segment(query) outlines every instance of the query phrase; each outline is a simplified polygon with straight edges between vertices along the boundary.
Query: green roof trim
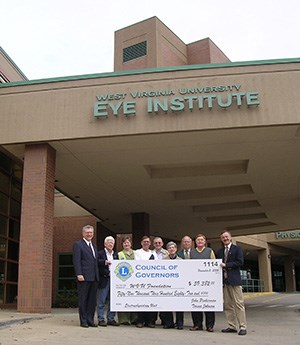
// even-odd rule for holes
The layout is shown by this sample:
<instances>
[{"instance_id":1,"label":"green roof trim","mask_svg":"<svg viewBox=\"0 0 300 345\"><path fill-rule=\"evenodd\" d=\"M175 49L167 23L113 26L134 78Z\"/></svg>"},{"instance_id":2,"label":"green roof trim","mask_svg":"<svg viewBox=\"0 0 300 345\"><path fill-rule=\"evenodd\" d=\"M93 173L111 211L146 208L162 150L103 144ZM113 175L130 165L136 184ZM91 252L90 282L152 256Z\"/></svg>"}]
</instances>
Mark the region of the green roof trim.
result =
<instances>
[{"instance_id":1,"label":"green roof trim","mask_svg":"<svg viewBox=\"0 0 300 345\"><path fill-rule=\"evenodd\" d=\"M135 75L168 72L185 71L206 69L238 67L249 66L270 65L277 64L300 63L300 58L286 58L282 59L260 60L253 61L231 62L221 63L207 64L191 65L175 66L159 68L151 68L139 70L122 71L114 72L108 72L96 74L74 75L76 76L59 77L43 79L20 81L0 84L0 88L3 87L19 86L28 85L41 84L70 81L101 78L115 77L131 75Z\"/></svg>"},{"instance_id":2,"label":"green roof trim","mask_svg":"<svg viewBox=\"0 0 300 345\"><path fill-rule=\"evenodd\" d=\"M20 75L27 81L28 79L25 75L15 63L5 51L0 45L0 51L6 58L11 64Z\"/></svg>"}]
</instances>

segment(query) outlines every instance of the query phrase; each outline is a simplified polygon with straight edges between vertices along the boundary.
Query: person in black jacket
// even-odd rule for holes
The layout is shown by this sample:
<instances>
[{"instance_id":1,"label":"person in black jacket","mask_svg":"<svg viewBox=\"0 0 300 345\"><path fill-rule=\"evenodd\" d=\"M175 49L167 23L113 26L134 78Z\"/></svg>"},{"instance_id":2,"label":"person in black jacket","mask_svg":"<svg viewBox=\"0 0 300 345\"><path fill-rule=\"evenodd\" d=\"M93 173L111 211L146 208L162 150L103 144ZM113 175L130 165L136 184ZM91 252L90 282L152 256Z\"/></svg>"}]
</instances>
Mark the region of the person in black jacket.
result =
<instances>
[{"instance_id":1,"label":"person in black jacket","mask_svg":"<svg viewBox=\"0 0 300 345\"><path fill-rule=\"evenodd\" d=\"M100 280L99 285L99 290L98 313L98 325L104 327L108 325L119 326L119 323L115 319L116 312L112 312L110 309L110 266L113 260L118 260L118 254L113 250L115 243L115 239L111 236L107 236L104 241L104 249L98 252L99 277ZM107 323L105 320L104 312L106 301L107 303Z\"/></svg>"},{"instance_id":2,"label":"person in black jacket","mask_svg":"<svg viewBox=\"0 0 300 345\"><path fill-rule=\"evenodd\" d=\"M94 318L96 303L97 287L99 279L99 275L97 261L97 246L91 242L94 234L94 228L90 225L85 225L82 230L82 234L83 238L75 243L73 247L73 262L77 283L79 303L79 310L80 326L85 328L98 326L94 322Z\"/></svg>"},{"instance_id":3,"label":"person in black jacket","mask_svg":"<svg viewBox=\"0 0 300 345\"><path fill-rule=\"evenodd\" d=\"M238 335L247 335L246 326L246 319L244 302L242 290L242 285L240 269L243 264L244 260L242 249L238 246L234 245L231 240L231 236L230 232L226 231L221 233L220 238L224 247L217 251L217 258L222 259L221 267L223 268L223 276L224 310L229 326L228 328L222 330L223 333L237 333L237 329L239 329Z\"/></svg>"}]
</instances>

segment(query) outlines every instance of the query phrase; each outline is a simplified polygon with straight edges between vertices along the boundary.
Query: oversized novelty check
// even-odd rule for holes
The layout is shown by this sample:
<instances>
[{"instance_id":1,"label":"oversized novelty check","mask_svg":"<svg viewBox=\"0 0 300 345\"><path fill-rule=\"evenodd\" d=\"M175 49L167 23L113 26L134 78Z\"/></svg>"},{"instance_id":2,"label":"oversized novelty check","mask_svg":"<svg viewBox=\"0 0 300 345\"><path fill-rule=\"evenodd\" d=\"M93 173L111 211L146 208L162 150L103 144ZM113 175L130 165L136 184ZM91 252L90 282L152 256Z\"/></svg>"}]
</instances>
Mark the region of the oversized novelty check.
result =
<instances>
[{"instance_id":1,"label":"oversized novelty check","mask_svg":"<svg viewBox=\"0 0 300 345\"><path fill-rule=\"evenodd\" d=\"M222 271L220 266L221 260L206 259L208 260L155 260L143 261L131 260L113 261L111 268L111 287L110 306L112 311L223 311L222 282Z\"/></svg>"}]
</instances>

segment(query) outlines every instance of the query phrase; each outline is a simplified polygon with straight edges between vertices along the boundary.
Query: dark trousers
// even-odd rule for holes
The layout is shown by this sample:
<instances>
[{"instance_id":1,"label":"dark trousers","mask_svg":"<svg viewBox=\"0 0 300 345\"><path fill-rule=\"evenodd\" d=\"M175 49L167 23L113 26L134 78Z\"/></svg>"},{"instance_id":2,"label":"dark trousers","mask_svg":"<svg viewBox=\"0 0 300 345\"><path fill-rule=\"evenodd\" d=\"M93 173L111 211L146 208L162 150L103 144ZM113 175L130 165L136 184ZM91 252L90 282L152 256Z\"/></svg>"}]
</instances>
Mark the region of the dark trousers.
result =
<instances>
[{"instance_id":1,"label":"dark trousers","mask_svg":"<svg viewBox=\"0 0 300 345\"><path fill-rule=\"evenodd\" d=\"M211 328L213 328L215 324L215 312L204 312L205 314L205 323L206 329ZM202 322L203 324L203 312L192 312L192 318L194 327L198 327L202 328L203 327Z\"/></svg>"},{"instance_id":2,"label":"dark trousers","mask_svg":"<svg viewBox=\"0 0 300 345\"><path fill-rule=\"evenodd\" d=\"M153 324L151 325L154 325L157 317L157 313L155 312L138 312L137 324L138 323L145 325L146 326Z\"/></svg>"},{"instance_id":3,"label":"dark trousers","mask_svg":"<svg viewBox=\"0 0 300 345\"><path fill-rule=\"evenodd\" d=\"M98 282L82 281L84 282L77 282L78 291L79 305L79 312L80 324L93 324L95 323L94 318L97 296L97 292Z\"/></svg>"},{"instance_id":4,"label":"dark trousers","mask_svg":"<svg viewBox=\"0 0 300 345\"><path fill-rule=\"evenodd\" d=\"M174 323L173 312L162 312L162 318L163 322L166 327L173 327L174 325ZM177 327L183 327L184 315L184 313L182 312L176 312L176 323Z\"/></svg>"}]
</instances>

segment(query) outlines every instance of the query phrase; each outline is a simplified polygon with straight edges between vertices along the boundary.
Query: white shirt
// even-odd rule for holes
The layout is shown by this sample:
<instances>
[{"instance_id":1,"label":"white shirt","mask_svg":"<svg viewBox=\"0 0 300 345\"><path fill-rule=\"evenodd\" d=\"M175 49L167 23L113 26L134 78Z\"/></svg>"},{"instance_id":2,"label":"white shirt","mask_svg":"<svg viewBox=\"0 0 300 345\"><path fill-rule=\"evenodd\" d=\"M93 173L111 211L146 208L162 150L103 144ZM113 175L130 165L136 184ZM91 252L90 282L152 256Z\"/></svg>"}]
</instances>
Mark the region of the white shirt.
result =
<instances>
[{"instance_id":1,"label":"white shirt","mask_svg":"<svg viewBox=\"0 0 300 345\"><path fill-rule=\"evenodd\" d=\"M136 250L135 253L135 260L149 260L151 256L154 253L151 250L147 251L145 251L145 250L141 248L141 249Z\"/></svg>"},{"instance_id":2,"label":"white shirt","mask_svg":"<svg viewBox=\"0 0 300 345\"><path fill-rule=\"evenodd\" d=\"M94 259L96 257L95 254L94 248L92 244L92 242L90 242L84 238L83 239L86 243L91 249L93 253Z\"/></svg>"},{"instance_id":3,"label":"white shirt","mask_svg":"<svg viewBox=\"0 0 300 345\"><path fill-rule=\"evenodd\" d=\"M104 248L107 258L107 260L111 261L114 260L113 255L114 251L113 250L110 254L109 251L105 248ZM110 266L112 265L108 265L109 270L110 270Z\"/></svg>"}]
</instances>

